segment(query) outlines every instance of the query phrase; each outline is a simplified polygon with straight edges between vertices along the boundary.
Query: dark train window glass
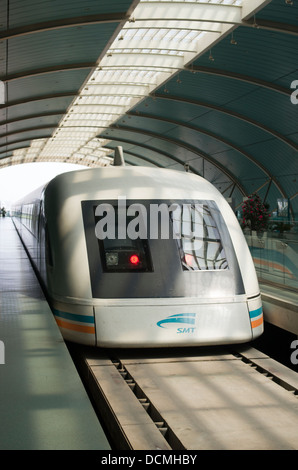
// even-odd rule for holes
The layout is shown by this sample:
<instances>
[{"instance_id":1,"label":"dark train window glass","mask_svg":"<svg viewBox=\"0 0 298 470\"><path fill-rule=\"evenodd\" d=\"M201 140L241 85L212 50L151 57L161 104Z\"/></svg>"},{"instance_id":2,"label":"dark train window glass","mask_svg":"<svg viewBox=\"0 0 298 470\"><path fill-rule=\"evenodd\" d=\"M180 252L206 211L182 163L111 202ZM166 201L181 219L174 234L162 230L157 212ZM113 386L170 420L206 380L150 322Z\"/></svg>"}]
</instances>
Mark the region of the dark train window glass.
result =
<instances>
[{"instance_id":1,"label":"dark train window glass","mask_svg":"<svg viewBox=\"0 0 298 470\"><path fill-rule=\"evenodd\" d=\"M173 223L174 235L177 240L178 247L183 270L191 271L212 270L219 270L228 269L228 264L220 233L212 213L215 209L205 201L197 204L189 203L179 205L176 210L171 212L171 218Z\"/></svg>"},{"instance_id":2,"label":"dark train window glass","mask_svg":"<svg viewBox=\"0 0 298 470\"><path fill-rule=\"evenodd\" d=\"M145 204L135 202L121 208L115 204L104 203L94 206L95 232L99 244L103 268L105 272L124 272L129 271L152 272L153 268L150 251L150 244L153 240L170 238L175 240L183 271L225 270L229 268L225 249L221 234L225 233L226 227L222 217L214 201L146 201ZM170 250L176 245L163 243L159 248L169 251L169 256L176 256ZM137 211L128 212L132 207ZM127 215L131 212L135 215ZM130 231L131 226L134 230Z\"/></svg>"},{"instance_id":3,"label":"dark train window glass","mask_svg":"<svg viewBox=\"0 0 298 470\"><path fill-rule=\"evenodd\" d=\"M126 215L124 226L122 220L119 216L117 207L113 206L107 204L105 210L101 210L102 214L98 215L96 211L97 205L94 209L96 228L96 234L98 239L103 269L106 272L151 272L153 271L148 240L143 238L131 239L127 234L127 228L134 218ZM110 231L108 226L110 220Z\"/></svg>"}]
</instances>

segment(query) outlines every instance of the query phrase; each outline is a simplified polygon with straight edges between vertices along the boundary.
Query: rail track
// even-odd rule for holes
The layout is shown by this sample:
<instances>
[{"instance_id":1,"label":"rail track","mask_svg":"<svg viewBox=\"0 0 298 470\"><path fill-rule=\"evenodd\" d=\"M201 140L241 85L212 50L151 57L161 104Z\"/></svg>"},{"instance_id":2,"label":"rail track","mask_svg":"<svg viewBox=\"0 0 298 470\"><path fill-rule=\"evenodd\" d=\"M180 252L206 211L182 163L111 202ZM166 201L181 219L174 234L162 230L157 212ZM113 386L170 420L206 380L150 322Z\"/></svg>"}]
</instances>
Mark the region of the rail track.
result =
<instances>
[{"instance_id":1,"label":"rail track","mask_svg":"<svg viewBox=\"0 0 298 470\"><path fill-rule=\"evenodd\" d=\"M113 448L117 450L205 450L262 449L267 450L298 449L298 375L265 354L249 346L215 348L185 348L178 350L99 350L77 347L72 353L83 380L111 438Z\"/></svg>"}]
</instances>

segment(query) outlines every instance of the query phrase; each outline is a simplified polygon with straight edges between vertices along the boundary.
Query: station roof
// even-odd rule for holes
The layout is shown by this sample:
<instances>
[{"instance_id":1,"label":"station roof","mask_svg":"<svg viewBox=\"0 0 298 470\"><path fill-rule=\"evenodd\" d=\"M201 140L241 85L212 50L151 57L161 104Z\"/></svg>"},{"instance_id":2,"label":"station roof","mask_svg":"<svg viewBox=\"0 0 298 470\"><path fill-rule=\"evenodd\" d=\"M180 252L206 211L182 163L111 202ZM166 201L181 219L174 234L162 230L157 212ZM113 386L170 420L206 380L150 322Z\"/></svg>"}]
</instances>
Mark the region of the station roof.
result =
<instances>
[{"instance_id":1,"label":"station roof","mask_svg":"<svg viewBox=\"0 0 298 470\"><path fill-rule=\"evenodd\" d=\"M186 168L208 179L227 197L235 197L237 207L247 195L257 191L273 211L279 198L291 199L292 216L298 212L297 156L298 140L298 19L298 0L83 0L0 0L0 152L0 167L28 162L47 161L78 163L90 166L112 165L115 146L123 146L126 164L155 166L182 170Z\"/></svg>"}]
</instances>

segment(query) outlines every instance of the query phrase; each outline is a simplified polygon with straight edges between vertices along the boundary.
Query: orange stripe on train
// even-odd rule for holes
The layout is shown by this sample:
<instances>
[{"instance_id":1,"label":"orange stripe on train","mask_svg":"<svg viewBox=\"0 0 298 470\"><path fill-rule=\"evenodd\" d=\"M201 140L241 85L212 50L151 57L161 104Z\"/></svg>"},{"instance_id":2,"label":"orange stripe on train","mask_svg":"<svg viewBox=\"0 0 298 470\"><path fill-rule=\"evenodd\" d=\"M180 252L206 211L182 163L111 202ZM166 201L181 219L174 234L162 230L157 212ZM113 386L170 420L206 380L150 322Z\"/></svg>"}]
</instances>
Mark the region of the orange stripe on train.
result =
<instances>
[{"instance_id":1,"label":"orange stripe on train","mask_svg":"<svg viewBox=\"0 0 298 470\"><path fill-rule=\"evenodd\" d=\"M93 326L88 326L73 324L56 318L56 321L59 327L75 331L83 333L95 334L95 327Z\"/></svg>"},{"instance_id":2,"label":"orange stripe on train","mask_svg":"<svg viewBox=\"0 0 298 470\"><path fill-rule=\"evenodd\" d=\"M255 320L251 321L251 324L252 328L255 328L263 324L263 314L260 318Z\"/></svg>"}]
</instances>

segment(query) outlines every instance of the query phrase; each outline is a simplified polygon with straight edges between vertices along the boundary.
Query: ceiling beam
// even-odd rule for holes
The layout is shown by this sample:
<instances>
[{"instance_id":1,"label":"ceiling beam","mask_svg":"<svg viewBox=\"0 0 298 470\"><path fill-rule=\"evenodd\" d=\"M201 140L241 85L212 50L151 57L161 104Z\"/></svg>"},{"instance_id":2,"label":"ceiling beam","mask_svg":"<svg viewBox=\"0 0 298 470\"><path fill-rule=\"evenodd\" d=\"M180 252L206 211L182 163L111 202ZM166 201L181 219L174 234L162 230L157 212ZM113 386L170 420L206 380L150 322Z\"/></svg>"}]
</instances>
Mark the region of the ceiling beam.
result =
<instances>
[{"instance_id":1,"label":"ceiling beam","mask_svg":"<svg viewBox=\"0 0 298 470\"><path fill-rule=\"evenodd\" d=\"M57 99L62 98L73 97L73 98L77 96L77 92L75 91L76 92L59 93L55 93L28 98L24 98L24 99L7 102L3 105L0 105L0 109L4 109L25 104L31 103L37 101L41 101L51 99Z\"/></svg>"},{"instance_id":2,"label":"ceiling beam","mask_svg":"<svg viewBox=\"0 0 298 470\"><path fill-rule=\"evenodd\" d=\"M222 165L221 165L209 155L193 146L180 141L174 138L158 134L145 130L132 128L128 126L110 125L109 131L113 130L115 131L119 130L125 132L131 132L140 134L148 136L157 139L165 141L169 143L185 149L209 162L213 165L223 173L231 180L236 183L236 184L243 196L247 196L246 192L244 188L240 182L235 176ZM103 134L97 137L110 139L115 140L124 140L116 137L109 132L104 132ZM135 141L130 141L130 143L134 143L136 145L143 146L140 144ZM183 166L185 162L181 163ZM170 158L174 159L172 156Z\"/></svg>"},{"instance_id":3,"label":"ceiling beam","mask_svg":"<svg viewBox=\"0 0 298 470\"><path fill-rule=\"evenodd\" d=\"M204 107L210 109L223 113L241 120L258 128L262 130L276 138L292 148L297 151L298 150L298 146L297 144L278 132L264 125L259 122L249 118L243 115L227 109L222 106L212 104L201 101L177 96L168 94L166 95L159 93L153 93L150 95L154 98L176 101Z\"/></svg>"},{"instance_id":4,"label":"ceiling beam","mask_svg":"<svg viewBox=\"0 0 298 470\"><path fill-rule=\"evenodd\" d=\"M219 69L211 68L203 66L190 65L186 69L191 72L195 73L200 72L207 74L228 78L258 86L259 87L265 88L270 90L276 92L289 96L292 94L292 90L281 86L274 83L263 80L250 76L228 71Z\"/></svg>"},{"instance_id":5,"label":"ceiling beam","mask_svg":"<svg viewBox=\"0 0 298 470\"><path fill-rule=\"evenodd\" d=\"M20 134L26 132L33 132L46 129L51 129L52 131L56 129L56 126L54 125L45 125L43 126L39 126L22 129L9 132L5 132L4 134L0 134L0 139L6 137L13 135ZM41 137L35 137L38 138L38 139ZM34 138L34 137L32 138L33 140Z\"/></svg>"},{"instance_id":6,"label":"ceiling beam","mask_svg":"<svg viewBox=\"0 0 298 470\"><path fill-rule=\"evenodd\" d=\"M275 185L283 197L287 197L286 193L276 179L269 170L256 159L251 155L243 149L234 144L226 138L223 138L218 135L206 130L192 124L186 123L172 119L162 118L158 116L137 112L130 111L126 113L128 115L146 118L169 123L183 128L187 128L208 136L226 145L232 149L236 151L242 155L260 169ZM120 127L121 130L121 124Z\"/></svg>"},{"instance_id":7,"label":"ceiling beam","mask_svg":"<svg viewBox=\"0 0 298 470\"><path fill-rule=\"evenodd\" d=\"M182 1L175 1L175 4L170 6L176 8L169 8L169 3L166 1L146 1L142 3L142 9L137 11L137 15L134 19L135 22L148 20L151 21L169 21L171 20L188 21L194 18L201 22L206 22L225 23L230 24L241 23L242 14L242 10L241 6L221 3L211 4L208 1L196 3L192 2L190 3Z\"/></svg>"},{"instance_id":8,"label":"ceiling beam","mask_svg":"<svg viewBox=\"0 0 298 470\"><path fill-rule=\"evenodd\" d=\"M296 25L288 24L277 22L273 22L271 21L258 18L252 18L250 19L242 22L243 27L244 26L253 27L257 29L272 31L280 33L294 35L294 36L298 36L298 28Z\"/></svg>"},{"instance_id":9,"label":"ceiling beam","mask_svg":"<svg viewBox=\"0 0 298 470\"><path fill-rule=\"evenodd\" d=\"M8 75L2 78L2 82L6 83L11 82L15 80L21 79L52 73L67 71L71 70L90 69L96 67L97 63L91 62L93 63L87 63L65 64L61 64L49 67L45 67L37 69L27 71L19 72L14 74Z\"/></svg>"},{"instance_id":10,"label":"ceiling beam","mask_svg":"<svg viewBox=\"0 0 298 470\"><path fill-rule=\"evenodd\" d=\"M32 119L38 119L46 117L56 116L60 118L61 115L64 115L65 111L64 109L59 111L60 110L55 111L36 114L27 115L19 117L13 119L9 119L5 121L1 121L1 126L7 125L15 123Z\"/></svg>"},{"instance_id":11,"label":"ceiling beam","mask_svg":"<svg viewBox=\"0 0 298 470\"><path fill-rule=\"evenodd\" d=\"M130 155L141 160L151 163L156 166L160 168L165 168L164 166L148 157L140 155L138 153L127 150L124 151L125 155ZM126 159L125 157L125 161L129 161ZM163 152L158 152L161 153Z\"/></svg>"},{"instance_id":12,"label":"ceiling beam","mask_svg":"<svg viewBox=\"0 0 298 470\"><path fill-rule=\"evenodd\" d=\"M14 140L14 141L7 142L3 144L0 144L0 149L3 148L7 148L10 146L24 142L24 143L27 143L24 146L27 147L29 147L31 142L35 139L47 139L50 137L47 133L47 135L43 135L36 137L32 137ZM5 151L12 151L9 149ZM17 148L20 149L20 147ZM27 144L28 143L29 141L29 144ZM16 149L11 149L14 150ZM22 146L21 148L23 148Z\"/></svg>"},{"instance_id":13,"label":"ceiling beam","mask_svg":"<svg viewBox=\"0 0 298 470\"><path fill-rule=\"evenodd\" d=\"M117 13L113 13L89 15L76 17L53 20L48 21L14 28L10 28L4 31L0 32L0 40L6 40L18 37L37 33L65 28L96 24L114 23L126 21L128 20L130 15L125 12L119 12Z\"/></svg>"},{"instance_id":14,"label":"ceiling beam","mask_svg":"<svg viewBox=\"0 0 298 470\"><path fill-rule=\"evenodd\" d=\"M133 141L129 139L125 139L121 138L120 141L122 142L131 143L135 145L137 147L144 148L152 151L153 149L155 153L156 153L165 157L175 164L177 163L184 167L185 163L186 162L184 162L178 158L164 151L158 150L157 151L155 147L142 143L138 143ZM166 168L170 165L162 166L161 164L157 163L152 159L148 157L142 156L136 153L126 150L125 149L123 153L132 155L143 160L151 163L162 168ZM203 175L196 169L191 165L189 165L189 169L195 174L199 176ZM114 149L114 147L108 144L104 147L110 149Z\"/></svg>"}]
</instances>

